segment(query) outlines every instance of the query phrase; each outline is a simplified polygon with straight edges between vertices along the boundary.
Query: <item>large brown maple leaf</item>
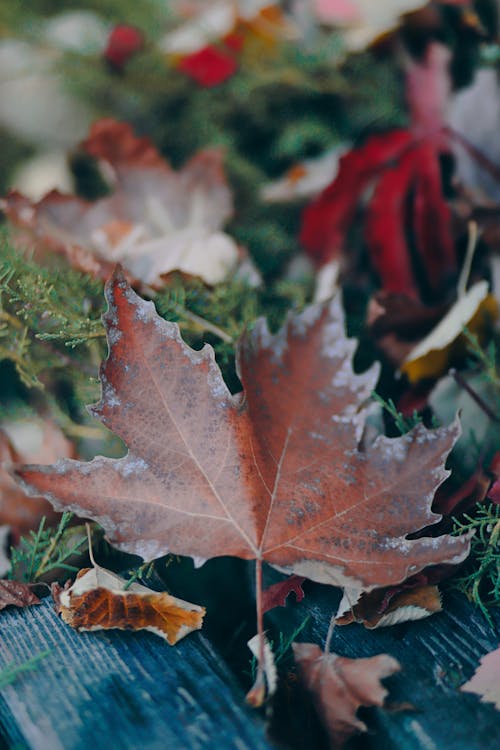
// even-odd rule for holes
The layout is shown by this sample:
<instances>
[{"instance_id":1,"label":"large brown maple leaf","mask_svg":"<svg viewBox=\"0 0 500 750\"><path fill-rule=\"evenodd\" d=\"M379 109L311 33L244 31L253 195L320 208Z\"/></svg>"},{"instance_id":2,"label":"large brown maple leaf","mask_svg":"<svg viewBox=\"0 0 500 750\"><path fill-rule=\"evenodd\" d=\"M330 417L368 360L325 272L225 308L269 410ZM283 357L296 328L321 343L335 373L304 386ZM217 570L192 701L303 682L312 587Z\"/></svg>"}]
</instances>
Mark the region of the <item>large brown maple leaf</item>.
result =
<instances>
[{"instance_id":1,"label":"large brown maple leaf","mask_svg":"<svg viewBox=\"0 0 500 750\"><path fill-rule=\"evenodd\" d=\"M108 311L105 316L110 353L101 370L102 400L91 412L125 441L130 452L120 460L98 457L88 463L65 459L52 466L25 466L18 473L32 490L49 498L57 508L69 508L104 525L111 542L148 560L170 552L201 558L228 555L261 560L324 583L357 585L365 589L398 583L430 564L461 561L468 549L467 540L446 536L408 540L406 536L441 519L429 509L436 489L448 474L443 465L458 433L457 425L432 431L420 426L400 438L379 437L365 449L358 448L365 417L363 407L377 379L376 367L361 375L353 374L351 359L356 342L345 337L340 302L310 308L290 320L278 334L272 336L261 320L239 346L238 365L245 393L234 396L228 391L209 345L196 352L183 343L177 326L157 316L153 304L139 298L118 271L107 286Z\"/></svg>"},{"instance_id":2,"label":"large brown maple leaf","mask_svg":"<svg viewBox=\"0 0 500 750\"><path fill-rule=\"evenodd\" d=\"M119 271L107 285L108 310L105 317L110 353L101 370L102 400L91 411L124 440L130 452L120 460L98 457L88 463L65 459L52 466L24 466L18 473L31 490L50 499L55 504L100 522L113 544L149 559L169 552L201 558L228 555L257 560L257 591L261 592L261 561L320 582L366 589L399 583L432 563L459 563L468 554L469 540L448 536L407 539L407 535L441 519L430 509L435 490L448 474L443 465L458 433L458 425L430 431L419 425L410 434L391 439L381 436L363 450L358 446L366 417L363 407L377 381L377 367L359 376L353 373L351 359L357 342L346 339L340 301L310 308L289 320L281 331L273 336L261 320L238 346L238 365L244 393L234 396L228 391L209 345L195 352L182 341L177 325L159 318L152 303L144 301L133 292Z\"/></svg>"}]
</instances>

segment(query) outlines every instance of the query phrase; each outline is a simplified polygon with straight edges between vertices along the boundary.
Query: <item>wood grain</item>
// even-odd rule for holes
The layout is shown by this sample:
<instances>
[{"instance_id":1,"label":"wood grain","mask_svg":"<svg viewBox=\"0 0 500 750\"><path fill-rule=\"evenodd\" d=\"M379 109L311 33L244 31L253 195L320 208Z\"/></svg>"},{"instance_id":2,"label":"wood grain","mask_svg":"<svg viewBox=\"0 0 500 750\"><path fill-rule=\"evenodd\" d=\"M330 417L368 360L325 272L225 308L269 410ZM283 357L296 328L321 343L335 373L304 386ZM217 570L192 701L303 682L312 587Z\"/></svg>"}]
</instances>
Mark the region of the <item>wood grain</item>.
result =
<instances>
[{"instance_id":1,"label":"wood grain","mask_svg":"<svg viewBox=\"0 0 500 750\"><path fill-rule=\"evenodd\" d=\"M411 703L415 710L388 712L378 709L368 709L363 715L371 733L363 737L358 746L372 750L495 750L500 747L500 717L493 705L481 703L478 697L460 692L459 687L475 672L481 656L497 647L500 641L500 612L495 613L495 626L491 627L478 609L459 594L450 594L444 597L444 611L424 620L370 631L357 624L335 628L330 650L347 657L367 657L386 652L400 661L402 671L384 682L390 689L390 703ZM303 602L270 613L270 618L279 630L289 633L309 616L309 622L296 640L324 645L331 613L335 612L340 597L336 590L325 586L308 586ZM302 701L300 718L296 719L291 709L289 733L291 747L319 747L318 739L312 740L308 733L308 722L313 724Z\"/></svg>"},{"instance_id":2,"label":"wood grain","mask_svg":"<svg viewBox=\"0 0 500 750\"><path fill-rule=\"evenodd\" d=\"M262 719L245 706L242 692L204 636L200 634L191 635L173 649L152 634L132 634L119 632L78 634L58 619L46 600L41 606L22 611L4 611L0 620L0 669L12 662L19 663L46 649L52 650L34 672L25 674L3 690L0 700L0 747L35 750L107 750L114 747L123 750L200 750L219 748L239 750L269 750Z\"/></svg>"}]
</instances>

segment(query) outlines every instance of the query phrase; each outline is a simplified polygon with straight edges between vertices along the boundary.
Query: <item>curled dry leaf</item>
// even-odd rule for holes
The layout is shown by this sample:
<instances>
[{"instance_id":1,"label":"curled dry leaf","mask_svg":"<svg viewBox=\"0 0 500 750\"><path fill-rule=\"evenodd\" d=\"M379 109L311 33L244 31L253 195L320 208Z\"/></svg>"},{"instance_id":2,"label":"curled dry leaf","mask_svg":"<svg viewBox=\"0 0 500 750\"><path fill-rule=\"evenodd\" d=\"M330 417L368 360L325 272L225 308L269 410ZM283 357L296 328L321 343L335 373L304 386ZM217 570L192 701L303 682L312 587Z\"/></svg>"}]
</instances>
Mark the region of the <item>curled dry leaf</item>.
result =
<instances>
[{"instance_id":1,"label":"curled dry leaf","mask_svg":"<svg viewBox=\"0 0 500 750\"><path fill-rule=\"evenodd\" d=\"M363 405L375 386L377 367L359 376L353 373L351 360L357 342L346 339L339 299L327 305L313 307L291 319L277 335L271 335L261 320L239 345L239 371L246 397L230 395L217 366L211 346L194 352L181 339L177 325L163 320L155 313L154 305L136 296L118 271L107 286L108 311L105 317L110 353L101 370L102 399L92 412L127 443L130 452L122 459L95 458L91 463L62 460L52 467L25 466L18 473L32 492L45 494L58 508L70 508L81 515L99 519L113 544L149 559L171 552L203 559L226 555L268 562L275 567L325 583L356 586L366 590L398 583L431 564L460 562L469 552L468 538L445 536L407 540L407 535L440 520L430 509L435 490L448 474L443 464L458 435L458 425L431 431L420 425L400 438L379 437L362 450L358 447L365 420Z\"/></svg>"},{"instance_id":2,"label":"curled dry leaf","mask_svg":"<svg viewBox=\"0 0 500 750\"><path fill-rule=\"evenodd\" d=\"M0 203L9 220L21 230L21 240L33 245L39 254L48 251L64 254L73 266L100 278L108 279L117 260L123 264L132 280L153 286L163 286L165 275L175 270L199 276L210 285L221 281L236 267L241 254L235 242L221 229L232 213L232 197L225 178L221 150L208 150L199 153L178 173L163 159L149 139L135 136L130 125L106 118L94 124L82 148L104 165L114 190L111 195L91 202L53 191L35 205L17 192L11 193Z\"/></svg>"},{"instance_id":3,"label":"curled dry leaf","mask_svg":"<svg viewBox=\"0 0 500 750\"><path fill-rule=\"evenodd\" d=\"M500 647L481 658L479 666L471 679L460 688L463 692L475 693L480 696L482 702L493 703L496 708L500 710L500 682L499 678L500 672Z\"/></svg>"},{"instance_id":4,"label":"curled dry leaf","mask_svg":"<svg viewBox=\"0 0 500 750\"><path fill-rule=\"evenodd\" d=\"M355 715L361 706L383 706L387 691L381 684L381 680L400 670L400 665L395 659L386 654L368 658L351 659L339 656L334 653L325 654L317 645L309 643L293 643L293 649L300 675L307 689L312 695L319 715L328 733L332 749L341 747L354 733L367 731L367 726Z\"/></svg>"},{"instance_id":5,"label":"curled dry leaf","mask_svg":"<svg viewBox=\"0 0 500 750\"><path fill-rule=\"evenodd\" d=\"M246 643L258 663L262 659L262 666L264 673L266 682L265 686L256 684L247 696L247 702L256 707L262 706L266 696L271 696L275 694L278 686L278 674L274 656L271 646L264 634L264 640L263 655L261 655L259 634L256 635Z\"/></svg>"},{"instance_id":6,"label":"curled dry leaf","mask_svg":"<svg viewBox=\"0 0 500 750\"><path fill-rule=\"evenodd\" d=\"M0 430L0 523L9 525L15 535L23 534L37 526L40 519L45 515L50 522L55 516L52 506L43 497L32 497L24 492L10 475L13 464L27 462L50 463L62 456L74 457L74 448L71 442L67 440L57 425L51 421L36 418L11 422L5 422Z\"/></svg>"},{"instance_id":7,"label":"curled dry leaf","mask_svg":"<svg viewBox=\"0 0 500 750\"><path fill-rule=\"evenodd\" d=\"M40 604L40 599L34 594L30 585L25 583L4 579L0 581L0 610L9 606L22 607Z\"/></svg>"},{"instance_id":8,"label":"curled dry leaf","mask_svg":"<svg viewBox=\"0 0 500 750\"><path fill-rule=\"evenodd\" d=\"M422 619L442 610L441 597L438 587L434 585L426 585L414 587L406 587L404 583L399 586L388 589L378 589L367 593L363 593L357 602L351 608L349 602L345 602L348 610L343 612L343 604L341 603L336 621L337 625L347 625L357 621L370 629L389 626L409 621Z\"/></svg>"},{"instance_id":9,"label":"curled dry leaf","mask_svg":"<svg viewBox=\"0 0 500 750\"><path fill-rule=\"evenodd\" d=\"M189 633L201 628L205 611L203 607L183 601L164 592L155 592L137 583L133 583L127 586L127 581L115 574L99 566L79 571L76 580L71 586L62 588L58 586L53 588L53 596L56 606L56 610L67 624L80 631L116 629L127 630L147 630L154 633L173 645Z\"/></svg>"}]
</instances>

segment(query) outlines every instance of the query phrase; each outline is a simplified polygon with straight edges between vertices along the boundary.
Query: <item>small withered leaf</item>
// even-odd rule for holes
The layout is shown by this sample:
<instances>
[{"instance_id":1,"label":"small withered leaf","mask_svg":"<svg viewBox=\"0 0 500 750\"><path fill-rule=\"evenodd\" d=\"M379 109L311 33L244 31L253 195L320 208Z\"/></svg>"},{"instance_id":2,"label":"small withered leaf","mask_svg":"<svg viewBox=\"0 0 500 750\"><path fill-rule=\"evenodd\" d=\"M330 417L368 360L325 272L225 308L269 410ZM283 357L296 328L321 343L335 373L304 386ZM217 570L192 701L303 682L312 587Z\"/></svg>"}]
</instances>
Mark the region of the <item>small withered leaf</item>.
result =
<instances>
[{"instance_id":1,"label":"small withered leaf","mask_svg":"<svg viewBox=\"0 0 500 750\"><path fill-rule=\"evenodd\" d=\"M303 601L305 595L302 588L305 578L301 576L292 575L283 580L271 585L263 591L263 611L264 613L278 606L285 607L288 597L291 593L295 594L297 602Z\"/></svg>"},{"instance_id":2,"label":"small withered leaf","mask_svg":"<svg viewBox=\"0 0 500 750\"><path fill-rule=\"evenodd\" d=\"M10 606L22 608L23 607L40 604L40 600L33 592L32 587L28 584L6 579L0 580L0 610Z\"/></svg>"},{"instance_id":3,"label":"small withered leaf","mask_svg":"<svg viewBox=\"0 0 500 750\"><path fill-rule=\"evenodd\" d=\"M357 343L345 336L340 300L313 307L290 319L280 332L271 336L264 322L259 320L238 346L238 367L246 398L231 395L215 362L211 346L195 352L182 341L177 325L158 317L151 302L146 302L134 293L118 270L107 286L108 311L105 316L110 354L101 369L102 401L91 411L126 442L130 452L122 459L95 458L91 463L63 460L51 467L25 466L18 474L32 491L46 496L59 508L64 507L101 522L112 544L150 560L169 552L204 559L226 555L267 562L281 570L329 584L354 586L365 590L396 584L431 564L460 562L468 554L469 538L445 536L410 539L406 536L440 520L430 509L435 491L448 474L443 465L459 431L457 424L431 431L420 425L398 439L380 436L370 445L358 448L365 421L365 404L374 387L378 372L376 367L358 376L350 364Z\"/></svg>"},{"instance_id":4,"label":"small withered leaf","mask_svg":"<svg viewBox=\"0 0 500 750\"><path fill-rule=\"evenodd\" d=\"M403 585L389 589L377 589L371 592L363 593L358 601L350 608L336 619L337 625L347 625L357 621L366 627L370 629L389 626L403 622L422 619L442 610L440 591L436 585L423 585L412 588L407 588Z\"/></svg>"},{"instance_id":5,"label":"small withered leaf","mask_svg":"<svg viewBox=\"0 0 500 750\"><path fill-rule=\"evenodd\" d=\"M325 654L317 645L310 643L293 643L293 649L300 676L307 690L312 694L317 711L328 733L332 750L342 747L353 734L367 731L367 726L355 715L361 706L383 706L387 691L380 681L400 670L400 664L389 655L383 654L368 658L351 659L339 656L334 653Z\"/></svg>"},{"instance_id":6,"label":"small withered leaf","mask_svg":"<svg viewBox=\"0 0 500 750\"><path fill-rule=\"evenodd\" d=\"M173 645L190 632L201 628L205 611L203 607L183 601L164 592L156 592L134 582L128 588L126 580L99 566L79 571L75 582L70 586L53 588L52 592L57 612L67 624L80 631L116 629L127 630L146 630L154 633Z\"/></svg>"}]
</instances>

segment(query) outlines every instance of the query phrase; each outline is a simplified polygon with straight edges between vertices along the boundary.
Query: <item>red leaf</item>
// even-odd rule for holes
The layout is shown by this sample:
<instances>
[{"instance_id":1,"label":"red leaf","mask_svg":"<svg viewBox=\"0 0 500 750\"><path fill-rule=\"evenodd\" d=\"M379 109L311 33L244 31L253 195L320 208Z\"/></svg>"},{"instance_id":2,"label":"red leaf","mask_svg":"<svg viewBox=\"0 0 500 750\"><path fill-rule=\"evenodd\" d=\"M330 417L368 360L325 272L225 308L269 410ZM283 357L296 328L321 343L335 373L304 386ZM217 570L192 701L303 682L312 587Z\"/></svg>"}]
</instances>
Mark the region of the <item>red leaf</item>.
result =
<instances>
[{"instance_id":1,"label":"red leaf","mask_svg":"<svg viewBox=\"0 0 500 750\"><path fill-rule=\"evenodd\" d=\"M451 212L443 196L441 180L441 173L437 153L430 143L422 143L416 153L419 168L416 177L414 205L414 228L418 250L425 270L430 288L436 291L442 288L446 281L453 277L456 270L456 256L454 243L451 230Z\"/></svg>"},{"instance_id":2,"label":"red leaf","mask_svg":"<svg viewBox=\"0 0 500 750\"><path fill-rule=\"evenodd\" d=\"M129 60L138 52L142 50L144 46L144 36L142 32L134 26L123 24L119 24L113 28L109 36L106 48L104 52L104 57L111 66L116 70L121 71Z\"/></svg>"},{"instance_id":3,"label":"red leaf","mask_svg":"<svg viewBox=\"0 0 500 750\"><path fill-rule=\"evenodd\" d=\"M286 601L290 593L295 593L297 602L302 601L305 595L302 586L303 582L307 579L301 576L293 575L285 579L270 586L263 591L263 598L262 605L264 613L278 606L286 607Z\"/></svg>"},{"instance_id":4,"label":"red leaf","mask_svg":"<svg viewBox=\"0 0 500 750\"><path fill-rule=\"evenodd\" d=\"M378 182L368 208L365 223L365 238L370 251L370 259L382 282L382 286L386 292L404 294L411 298L417 298L418 294L411 265L406 236L405 208L410 190L418 168L418 153L414 148L403 153L396 165L387 169Z\"/></svg>"},{"instance_id":5,"label":"red leaf","mask_svg":"<svg viewBox=\"0 0 500 750\"><path fill-rule=\"evenodd\" d=\"M208 45L200 50L185 57L178 64L178 69L197 82L200 86L208 88L216 86L227 80L234 75L238 68L237 61L231 53L215 45Z\"/></svg>"},{"instance_id":6,"label":"red leaf","mask_svg":"<svg viewBox=\"0 0 500 750\"><path fill-rule=\"evenodd\" d=\"M321 265L339 254L344 246L345 236L353 218L362 193L373 180L403 154L413 140L412 134L405 130L395 130L388 134L372 136L363 145L348 152L340 161L338 174L333 183L322 192L303 212L300 240L311 257Z\"/></svg>"}]
</instances>

